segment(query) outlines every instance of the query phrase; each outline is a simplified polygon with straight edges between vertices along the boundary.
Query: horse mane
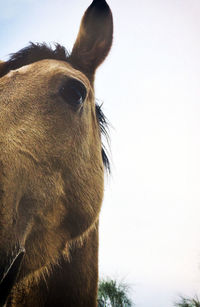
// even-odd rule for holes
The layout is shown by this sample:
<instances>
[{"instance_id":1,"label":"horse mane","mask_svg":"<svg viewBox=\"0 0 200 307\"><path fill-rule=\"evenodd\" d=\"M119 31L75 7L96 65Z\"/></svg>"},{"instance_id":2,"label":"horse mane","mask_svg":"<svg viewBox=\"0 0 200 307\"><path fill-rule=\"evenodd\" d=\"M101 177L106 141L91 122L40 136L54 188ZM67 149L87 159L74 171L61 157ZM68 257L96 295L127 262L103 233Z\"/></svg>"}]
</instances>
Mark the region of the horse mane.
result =
<instances>
[{"instance_id":1,"label":"horse mane","mask_svg":"<svg viewBox=\"0 0 200 307\"><path fill-rule=\"evenodd\" d=\"M67 62L69 62L69 59L70 55L66 48L57 43L56 42L54 50L51 46L44 43L40 44L41 43L34 43L30 42L30 44L24 48L15 53L10 54L10 58L7 62L7 70L14 70L26 65L45 59L52 59L59 60Z\"/></svg>"},{"instance_id":2,"label":"horse mane","mask_svg":"<svg viewBox=\"0 0 200 307\"><path fill-rule=\"evenodd\" d=\"M22 49L15 53L10 54L10 59L6 62L3 70L3 74L0 76L7 74L10 70L14 70L41 60L48 59L53 59L68 62L70 58L70 54L65 47L57 43L55 43L53 48L45 43L33 43L31 42L28 46ZM96 101L95 105L96 113L96 117L98 122L101 135L107 140L109 139L108 130L108 122L102 110L102 103L100 106ZM102 142L102 158L105 169L110 173L110 163L104 143Z\"/></svg>"}]
</instances>

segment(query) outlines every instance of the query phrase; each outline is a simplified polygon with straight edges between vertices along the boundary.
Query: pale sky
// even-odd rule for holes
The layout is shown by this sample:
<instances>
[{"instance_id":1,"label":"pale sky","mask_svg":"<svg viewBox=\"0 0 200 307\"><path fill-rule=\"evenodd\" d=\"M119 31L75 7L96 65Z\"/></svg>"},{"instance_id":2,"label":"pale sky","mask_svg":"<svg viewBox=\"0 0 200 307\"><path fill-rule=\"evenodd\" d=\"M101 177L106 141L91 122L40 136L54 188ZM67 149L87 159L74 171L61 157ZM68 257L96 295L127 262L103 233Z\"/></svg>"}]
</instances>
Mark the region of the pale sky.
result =
<instances>
[{"instance_id":1,"label":"pale sky","mask_svg":"<svg viewBox=\"0 0 200 307\"><path fill-rule=\"evenodd\" d=\"M108 2L113 12L115 28L113 48L108 58L98 71L95 85L97 98L104 103L104 111L111 124L110 132L111 142L112 175L106 179L105 194L100 224L100 275L123 278L133 285L132 297L137 307L172 307L179 294L188 295L200 294L200 127L200 89L199 85L200 75L200 0L110 0ZM77 33L82 14L91 2L87 0L0 0L0 35L1 39L0 58L6 59L7 55L27 45L28 41L49 42L58 42L71 49Z\"/></svg>"}]
</instances>

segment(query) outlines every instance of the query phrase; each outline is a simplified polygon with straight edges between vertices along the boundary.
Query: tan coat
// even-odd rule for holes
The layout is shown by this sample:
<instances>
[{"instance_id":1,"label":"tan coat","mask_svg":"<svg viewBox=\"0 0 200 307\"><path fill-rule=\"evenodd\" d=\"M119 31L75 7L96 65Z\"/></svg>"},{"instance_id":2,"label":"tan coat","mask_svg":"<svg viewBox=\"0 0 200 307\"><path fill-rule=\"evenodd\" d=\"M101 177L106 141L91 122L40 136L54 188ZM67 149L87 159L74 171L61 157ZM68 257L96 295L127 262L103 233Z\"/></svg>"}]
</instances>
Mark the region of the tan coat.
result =
<instances>
[{"instance_id":1,"label":"tan coat","mask_svg":"<svg viewBox=\"0 0 200 307\"><path fill-rule=\"evenodd\" d=\"M110 49L112 41L112 14L106 2L101 0L94 0L84 15L78 36L71 54L67 55L63 47L57 45L54 51L45 45L33 44L13 55L9 61L0 63L0 226L0 306L22 306L33 307L52 306L95 307L97 303L98 257L98 221L104 190L103 183L104 179L103 162L108 162L102 147L101 136L102 114L95 104L94 90L93 85L95 70L103 61Z\"/></svg>"}]
</instances>

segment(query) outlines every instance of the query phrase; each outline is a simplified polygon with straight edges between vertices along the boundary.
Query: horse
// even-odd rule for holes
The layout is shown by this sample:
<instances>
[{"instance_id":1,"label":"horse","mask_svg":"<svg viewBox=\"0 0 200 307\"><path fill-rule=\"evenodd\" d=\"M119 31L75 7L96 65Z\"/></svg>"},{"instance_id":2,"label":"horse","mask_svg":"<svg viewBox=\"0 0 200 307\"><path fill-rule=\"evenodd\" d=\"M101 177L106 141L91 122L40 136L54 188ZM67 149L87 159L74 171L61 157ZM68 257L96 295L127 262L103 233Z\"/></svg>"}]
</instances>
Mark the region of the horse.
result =
<instances>
[{"instance_id":1,"label":"horse","mask_svg":"<svg viewBox=\"0 0 200 307\"><path fill-rule=\"evenodd\" d=\"M53 47L43 43L31 43L26 47L11 55L8 61L0 61L0 239L0 306L56 307L93 307L97 306L98 264L98 224L104 189L104 170L109 167L109 161L103 146L102 135L105 131L107 122L100 106L95 103L94 88L94 81L96 69L106 58L111 48L113 35L113 24L112 13L105 0L94 0L83 15L78 34L70 54L64 47L58 44Z\"/></svg>"}]
</instances>

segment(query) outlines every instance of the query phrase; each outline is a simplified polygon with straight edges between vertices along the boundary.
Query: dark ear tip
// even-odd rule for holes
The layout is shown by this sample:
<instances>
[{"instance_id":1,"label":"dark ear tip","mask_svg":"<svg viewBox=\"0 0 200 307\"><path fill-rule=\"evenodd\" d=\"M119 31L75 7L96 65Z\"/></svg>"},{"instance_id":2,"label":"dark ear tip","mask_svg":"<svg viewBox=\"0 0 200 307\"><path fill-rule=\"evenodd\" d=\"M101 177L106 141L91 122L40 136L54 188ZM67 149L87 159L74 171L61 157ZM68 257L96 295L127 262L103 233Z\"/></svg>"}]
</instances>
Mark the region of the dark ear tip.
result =
<instances>
[{"instance_id":1,"label":"dark ear tip","mask_svg":"<svg viewBox=\"0 0 200 307\"><path fill-rule=\"evenodd\" d=\"M105 3L107 2L104 0L93 0L92 4Z\"/></svg>"},{"instance_id":2,"label":"dark ear tip","mask_svg":"<svg viewBox=\"0 0 200 307\"><path fill-rule=\"evenodd\" d=\"M107 2L104 0L93 0L93 3L98 2Z\"/></svg>"},{"instance_id":3,"label":"dark ear tip","mask_svg":"<svg viewBox=\"0 0 200 307\"><path fill-rule=\"evenodd\" d=\"M90 6L91 8L94 7L99 10L105 10L109 9L109 7L106 1L104 0L93 0L92 4Z\"/></svg>"}]
</instances>

